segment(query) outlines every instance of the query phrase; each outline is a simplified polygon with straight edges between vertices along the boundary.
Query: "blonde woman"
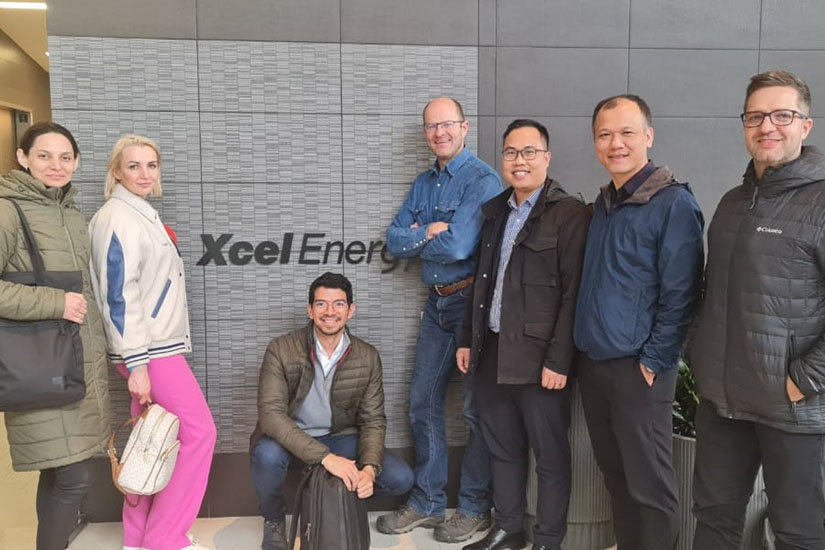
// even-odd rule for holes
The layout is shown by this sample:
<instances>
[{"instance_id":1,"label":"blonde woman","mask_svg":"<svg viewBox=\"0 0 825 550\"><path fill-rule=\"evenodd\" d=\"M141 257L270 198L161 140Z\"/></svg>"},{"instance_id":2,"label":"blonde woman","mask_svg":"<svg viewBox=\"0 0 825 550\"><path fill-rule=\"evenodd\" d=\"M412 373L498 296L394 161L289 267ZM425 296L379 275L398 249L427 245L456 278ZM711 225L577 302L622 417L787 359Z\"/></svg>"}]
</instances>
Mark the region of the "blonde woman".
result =
<instances>
[{"instance_id":1,"label":"blonde woman","mask_svg":"<svg viewBox=\"0 0 825 550\"><path fill-rule=\"evenodd\" d=\"M104 319L110 359L127 380L132 399L131 410L133 415L139 414L148 402L156 402L179 417L181 445L174 474L167 487L156 495L140 497L136 506L123 503L124 549L170 550L203 548L188 538L187 531L195 520L205 492L216 438L214 422L203 394L184 357L192 349L183 268L174 233L163 222L146 198L161 196L160 172L161 158L157 143L143 136L125 135L115 144L110 157L104 194L106 202L91 220L93 286Z\"/></svg>"}]
</instances>

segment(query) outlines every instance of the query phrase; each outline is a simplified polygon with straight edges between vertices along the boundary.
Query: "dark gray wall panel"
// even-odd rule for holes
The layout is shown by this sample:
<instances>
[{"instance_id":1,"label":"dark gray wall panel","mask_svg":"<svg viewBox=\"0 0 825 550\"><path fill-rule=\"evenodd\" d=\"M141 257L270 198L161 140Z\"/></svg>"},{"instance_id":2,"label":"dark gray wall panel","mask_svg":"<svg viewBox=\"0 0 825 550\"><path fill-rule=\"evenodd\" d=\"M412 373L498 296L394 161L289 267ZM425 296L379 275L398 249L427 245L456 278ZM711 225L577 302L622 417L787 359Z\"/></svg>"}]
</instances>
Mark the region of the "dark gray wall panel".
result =
<instances>
[{"instance_id":1,"label":"dark gray wall panel","mask_svg":"<svg viewBox=\"0 0 825 550\"><path fill-rule=\"evenodd\" d=\"M49 35L129 37L154 38L196 38L196 0L146 0L138 2L127 0L61 0L56 2L51 2L47 11Z\"/></svg>"},{"instance_id":2,"label":"dark gray wall panel","mask_svg":"<svg viewBox=\"0 0 825 550\"><path fill-rule=\"evenodd\" d=\"M478 0L479 24L479 35L478 44L481 46L492 46L496 45L497 33L497 8L498 0Z\"/></svg>"},{"instance_id":3,"label":"dark gray wall panel","mask_svg":"<svg viewBox=\"0 0 825 550\"><path fill-rule=\"evenodd\" d=\"M811 112L812 116L825 116L825 51L762 51L760 57L759 70L764 71L778 69L782 69L793 72L802 78L808 85L811 91L812 99ZM740 94L740 105L744 98L747 81L742 83Z\"/></svg>"},{"instance_id":4,"label":"dark gray wall panel","mask_svg":"<svg viewBox=\"0 0 825 550\"><path fill-rule=\"evenodd\" d=\"M434 160L427 146L420 115L394 116L364 115L343 115L343 174L345 182L363 182L410 185L419 173L432 167ZM468 117L470 128L465 143L475 152L477 142L476 117Z\"/></svg>"},{"instance_id":5,"label":"dark gray wall panel","mask_svg":"<svg viewBox=\"0 0 825 550\"><path fill-rule=\"evenodd\" d=\"M194 111L198 109L197 55L195 41L101 38L80 38L52 36L49 40L51 67L50 76L53 108L153 111Z\"/></svg>"},{"instance_id":6,"label":"dark gray wall panel","mask_svg":"<svg viewBox=\"0 0 825 550\"><path fill-rule=\"evenodd\" d=\"M227 181L268 183L341 182L341 133L340 116L331 116L323 114L281 114L215 113L201 112L201 147L203 162L203 182L222 182Z\"/></svg>"},{"instance_id":7,"label":"dark gray wall panel","mask_svg":"<svg viewBox=\"0 0 825 550\"><path fill-rule=\"evenodd\" d=\"M197 29L199 39L295 41L310 42L338 42L340 37L339 8L340 0L246 0L240 5L236 2L228 2L224 0L198 0Z\"/></svg>"},{"instance_id":8,"label":"dark gray wall panel","mask_svg":"<svg viewBox=\"0 0 825 550\"><path fill-rule=\"evenodd\" d=\"M628 43L629 0L580 0L572 2L552 2L545 0L498 0L498 45L507 46L587 47L591 48L612 47L627 47Z\"/></svg>"},{"instance_id":9,"label":"dark gray wall panel","mask_svg":"<svg viewBox=\"0 0 825 550\"><path fill-rule=\"evenodd\" d=\"M497 49L492 47L483 47L479 48L478 61L478 113L481 115L494 115L496 108L496 53Z\"/></svg>"},{"instance_id":10,"label":"dark gray wall panel","mask_svg":"<svg viewBox=\"0 0 825 550\"><path fill-rule=\"evenodd\" d=\"M633 0L631 7L631 47L654 48L694 48L747 49L758 48L761 0L692 0L688 2L681 0Z\"/></svg>"},{"instance_id":11,"label":"dark gray wall panel","mask_svg":"<svg viewBox=\"0 0 825 550\"><path fill-rule=\"evenodd\" d=\"M341 0L341 41L355 43L453 45L478 45L478 0L451 0L447 2L440 0L394 0L390 2L383 0Z\"/></svg>"},{"instance_id":12,"label":"dark gray wall panel","mask_svg":"<svg viewBox=\"0 0 825 550\"><path fill-rule=\"evenodd\" d=\"M478 113L478 87L477 76L478 54L477 48L458 47L341 44L342 109L344 113L371 114L420 114L427 102L435 97L444 95L458 99L467 115Z\"/></svg>"},{"instance_id":13,"label":"dark gray wall panel","mask_svg":"<svg viewBox=\"0 0 825 550\"><path fill-rule=\"evenodd\" d=\"M529 113L533 116L580 116L589 115L594 105L601 99L609 95L625 92L627 87L627 50L616 49L562 48L509 48L499 48L497 58L496 102L498 116L514 116L518 113Z\"/></svg>"},{"instance_id":14,"label":"dark gray wall panel","mask_svg":"<svg viewBox=\"0 0 825 550\"><path fill-rule=\"evenodd\" d=\"M690 182L708 225L721 196L729 189L741 183L741 177L750 158L745 148L741 123L738 118L654 118L654 145L651 158L659 165L668 165L680 180Z\"/></svg>"},{"instance_id":15,"label":"dark gray wall panel","mask_svg":"<svg viewBox=\"0 0 825 550\"><path fill-rule=\"evenodd\" d=\"M762 31L761 48L766 49L825 49L825 33L823 33L823 21L825 21L825 3L820 0L769 0L762 2Z\"/></svg>"},{"instance_id":16,"label":"dark gray wall panel","mask_svg":"<svg viewBox=\"0 0 825 550\"><path fill-rule=\"evenodd\" d=\"M635 49L630 51L630 92L641 95L649 103L655 120L656 116L685 116L716 117L735 116L741 111L742 91L750 76L756 73L758 52L745 50L659 50Z\"/></svg>"},{"instance_id":17,"label":"dark gray wall panel","mask_svg":"<svg viewBox=\"0 0 825 550\"><path fill-rule=\"evenodd\" d=\"M198 63L200 102L200 111L295 113L341 113L341 58L340 45L276 42L198 41Z\"/></svg>"},{"instance_id":18,"label":"dark gray wall panel","mask_svg":"<svg viewBox=\"0 0 825 550\"><path fill-rule=\"evenodd\" d=\"M478 135L478 146L477 153L479 157L490 165L495 167L499 161L499 157L501 148L501 134L498 133L495 123L495 117L489 116L483 116L478 118L478 125L473 129Z\"/></svg>"},{"instance_id":19,"label":"dark gray wall panel","mask_svg":"<svg viewBox=\"0 0 825 550\"><path fill-rule=\"evenodd\" d=\"M78 142L81 152L81 162L75 179L82 181L105 182L109 153L120 136L126 133L135 133L147 136L158 142L163 159L162 174L164 179L183 182L200 182L200 129L197 112L153 112L73 110L53 109L53 120L64 125L72 131Z\"/></svg>"}]
</instances>

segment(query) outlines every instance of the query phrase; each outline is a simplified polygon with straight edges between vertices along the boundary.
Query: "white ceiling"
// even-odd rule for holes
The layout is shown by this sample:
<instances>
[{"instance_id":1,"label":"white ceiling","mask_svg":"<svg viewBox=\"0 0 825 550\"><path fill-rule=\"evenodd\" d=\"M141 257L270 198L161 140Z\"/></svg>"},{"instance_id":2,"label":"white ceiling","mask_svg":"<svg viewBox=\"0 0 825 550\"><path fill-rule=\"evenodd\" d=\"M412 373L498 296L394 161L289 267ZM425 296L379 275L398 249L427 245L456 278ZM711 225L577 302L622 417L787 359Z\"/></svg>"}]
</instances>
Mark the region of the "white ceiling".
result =
<instances>
[{"instance_id":1,"label":"white ceiling","mask_svg":"<svg viewBox=\"0 0 825 550\"><path fill-rule=\"evenodd\" d=\"M10 37L16 43L35 61L48 73L49 67L48 57L46 53L48 49L46 18L46 11L38 10L0 9L0 30ZM19 0L22 1L31 2L36 0Z\"/></svg>"}]
</instances>

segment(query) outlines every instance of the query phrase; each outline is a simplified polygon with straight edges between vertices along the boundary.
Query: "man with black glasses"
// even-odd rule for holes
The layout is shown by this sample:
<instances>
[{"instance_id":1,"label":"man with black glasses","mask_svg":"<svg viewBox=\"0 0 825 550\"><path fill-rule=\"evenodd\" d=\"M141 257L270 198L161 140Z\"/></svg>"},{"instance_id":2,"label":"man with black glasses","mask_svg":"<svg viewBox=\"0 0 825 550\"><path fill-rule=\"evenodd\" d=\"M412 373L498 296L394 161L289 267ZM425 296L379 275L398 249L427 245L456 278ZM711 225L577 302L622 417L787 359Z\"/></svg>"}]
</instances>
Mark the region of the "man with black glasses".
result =
<instances>
[{"instance_id":1,"label":"man with black glasses","mask_svg":"<svg viewBox=\"0 0 825 550\"><path fill-rule=\"evenodd\" d=\"M397 258L421 257L422 263L422 280L430 289L423 309L410 390L410 423L415 455L415 484L407 504L398 511L378 517L377 527L380 532L398 534L420 527L435 527L434 537L441 542L458 542L489 526L490 503L488 453L480 433L471 376L464 378L463 414L469 433L461 469L461 482L456 513L445 522L448 455L444 413L447 382L455 369L455 353L476 264L481 218L480 206L501 191L501 183L495 171L464 146L469 124L459 103L455 99L443 97L430 101L423 111L423 128L427 144L437 159L432 167L417 177L403 205L387 231L387 248Z\"/></svg>"},{"instance_id":2,"label":"man with black glasses","mask_svg":"<svg viewBox=\"0 0 825 550\"><path fill-rule=\"evenodd\" d=\"M702 397L697 413L697 449L694 484L694 513L698 521L694 545L695 550L733 550L741 547L745 509L761 464L769 503L768 513L779 550L821 550L825 545L822 459L825 436L825 162L825 156L815 147L801 145L812 129L810 88L798 77L785 71L769 71L750 78L742 118L746 148L752 156L742 183L724 195L709 226L705 297L689 356Z\"/></svg>"},{"instance_id":3,"label":"man with black glasses","mask_svg":"<svg viewBox=\"0 0 825 550\"><path fill-rule=\"evenodd\" d=\"M526 545L523 529L528 471L528 444L536 456L538 483L534 550L560 550L567 528L566 521L571 485L570 449L568 439L571 400L568 379L574 360L573 323L590 213L584 203L568 195L547 173L551 158L547 128L535 120L521 119L512 122L504 132L501 174L510 187L484 205L480 256L457 357L458 368L464 373L475 372L483 437L490 451L496 525L484 539L464 547L464 550L518 550Z\"/></svg>"}]
</instances>

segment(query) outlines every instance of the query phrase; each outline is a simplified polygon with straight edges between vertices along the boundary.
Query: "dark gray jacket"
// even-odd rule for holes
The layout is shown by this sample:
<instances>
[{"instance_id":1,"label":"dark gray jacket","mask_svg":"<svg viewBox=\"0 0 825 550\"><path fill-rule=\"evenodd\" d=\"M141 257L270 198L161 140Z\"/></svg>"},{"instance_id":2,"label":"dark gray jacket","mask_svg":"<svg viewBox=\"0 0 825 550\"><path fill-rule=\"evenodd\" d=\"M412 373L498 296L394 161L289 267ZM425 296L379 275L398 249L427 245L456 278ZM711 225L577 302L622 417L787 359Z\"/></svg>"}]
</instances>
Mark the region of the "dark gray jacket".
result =
<instances>
[{"instance_id":1,"label":"dark gray jacket","mask_svg":"<svg viewBox=\"0 0 825 550\"><path fill-rule=\"evenodd\" d=\"M802 433L825 433L825 266L825 156L814 147L804 147L799 158L777 169L768 169L758 181L750 164L744 176L744 183L728 192L720 202L709 228L705 297L688 358L695 372L702 397L712 402L721 416L760 422L789 432ZM806 397L795 405L786 396L785 380L788 373Z\"/></svg>"}]
</instances>

